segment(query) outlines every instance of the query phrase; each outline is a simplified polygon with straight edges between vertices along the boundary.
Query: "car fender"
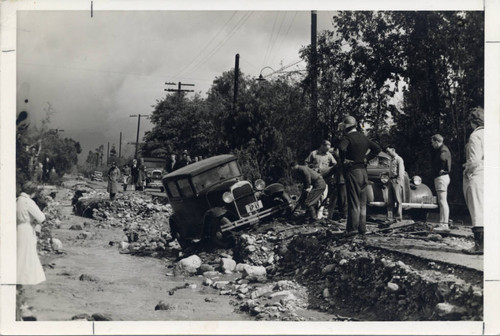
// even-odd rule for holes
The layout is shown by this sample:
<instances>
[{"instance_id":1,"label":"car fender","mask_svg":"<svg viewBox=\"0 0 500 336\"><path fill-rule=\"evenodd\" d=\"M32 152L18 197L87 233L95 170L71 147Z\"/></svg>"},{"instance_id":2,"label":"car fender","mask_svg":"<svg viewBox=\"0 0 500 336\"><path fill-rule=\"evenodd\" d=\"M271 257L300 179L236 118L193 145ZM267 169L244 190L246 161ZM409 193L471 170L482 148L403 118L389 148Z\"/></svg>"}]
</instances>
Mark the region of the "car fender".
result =
<instances>
[{"instance_id":1,"label":"car fender","mask_svg":"<svg viewBox=\"0 0 500 336\"><path fill-rule=\"evenodd\" d=\"M227 209L220 207L216 207L207 211L204 216L204 222L213 218L218 218L223 216L227 213Z\"/></svg>"},{"instance_id":2,"label":"car fender","mask_svg":"<svg viewBox=\"0 0 500 336\"><path fill-rule=\"evenodd\" d=\"M283 185L279 183L274 183L272 184L271 184L264 189L263 192L266 196L271 196L280 193L282 193L285 189Z\"/></svg>"}]
</instances>

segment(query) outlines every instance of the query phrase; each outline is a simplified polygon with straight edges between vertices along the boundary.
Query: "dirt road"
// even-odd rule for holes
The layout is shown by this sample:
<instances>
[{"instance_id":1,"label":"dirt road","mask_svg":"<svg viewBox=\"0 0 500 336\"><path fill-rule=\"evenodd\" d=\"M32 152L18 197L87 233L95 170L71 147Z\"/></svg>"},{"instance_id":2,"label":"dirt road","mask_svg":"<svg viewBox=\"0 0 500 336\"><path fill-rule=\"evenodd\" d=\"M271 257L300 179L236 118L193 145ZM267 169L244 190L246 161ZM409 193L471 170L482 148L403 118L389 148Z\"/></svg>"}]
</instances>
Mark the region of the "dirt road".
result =
<instances>
[{"instance_id":1,"label":"dirt road","mask_svg":"<svg viewBox=\"0 0 500 336\"><path fill-rule=\"evenodd\" d=\"M248 320L249 316L235 311L235 307L230 304L231 297L218 295L218 290L201 285L202 277L180 277L168 276L168 260L152 258L143 258L126 254L120 254L116 246L110 246L109 241L119 241L123 235L122 229L93 229L94 236L86 239L76 239L80 231L69 230L70 225L89 223L92 227L95 221L72 215L70 201L62 199L61 204L68 219L64 220L60 229L53 230L53 235L62 241L65 253L57 255L51 254L42 257L47 281L37 286L30 288L26 286L25 297L29 304L36 310L35 314L38 320L70 320L73 316L85 313L91 315L95 313L109 314L113 320ZM159 301L166 303L170 309L154 311ZM187 283L192 287L175 291L173 296L168 291ZM95 281L80 280L81 275L86 275ZM62 190L57 195L63 195Z\"/></svg>"}]
</instances>

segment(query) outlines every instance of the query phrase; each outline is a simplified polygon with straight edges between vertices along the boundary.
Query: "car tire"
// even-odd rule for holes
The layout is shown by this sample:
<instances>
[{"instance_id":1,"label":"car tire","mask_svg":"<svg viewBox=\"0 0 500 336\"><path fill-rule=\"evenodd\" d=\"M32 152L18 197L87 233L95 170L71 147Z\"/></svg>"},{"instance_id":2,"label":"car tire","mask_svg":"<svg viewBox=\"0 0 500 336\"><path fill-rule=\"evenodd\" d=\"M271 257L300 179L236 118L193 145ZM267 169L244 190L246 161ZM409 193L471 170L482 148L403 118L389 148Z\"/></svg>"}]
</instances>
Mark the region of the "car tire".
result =
<instances>
[{"instance_id":1,"label":"car tire","mask_svg":"<svg viewBox=\"0 0 500 336\"><path fill-rule=\"evenodd\" d=\"M278 206L284 204L289 205L293 202L289 195L285 192L284 192L279 195L276 195L273 199L272 206ZM290 218L292 214L292 210L293 209L288 206L287 208L280 212L275 215L275 217L277 217Z\"/></svg>"},{"instance_id":2,"label":"car tire","mask_svg":"<svg viewBox=\"0 0 500 336\"><path fill-rule=\"evenodd\" d=\"M178 225L179 225L175 217L171 216L169 219L169 223L172 239L176 239L181 248L185 248L185 247L189 246L190 242L189 240L183 238L178 229Z\"/></svg>"},{"instance_id":3,"label":"car tire","mask_svg":"<svg viewBox=\"0 0 500 336\"><path fill-rule=\"evenodd\" d=\"M219 218L213 218L209 223L209 236L210 240L215 246L223 248L228 248L234 245L234 240L232 234L229 232L221 232L221 224L226 221L227 221L227 217L221 217Z\"/></svg>"}]
</instances>

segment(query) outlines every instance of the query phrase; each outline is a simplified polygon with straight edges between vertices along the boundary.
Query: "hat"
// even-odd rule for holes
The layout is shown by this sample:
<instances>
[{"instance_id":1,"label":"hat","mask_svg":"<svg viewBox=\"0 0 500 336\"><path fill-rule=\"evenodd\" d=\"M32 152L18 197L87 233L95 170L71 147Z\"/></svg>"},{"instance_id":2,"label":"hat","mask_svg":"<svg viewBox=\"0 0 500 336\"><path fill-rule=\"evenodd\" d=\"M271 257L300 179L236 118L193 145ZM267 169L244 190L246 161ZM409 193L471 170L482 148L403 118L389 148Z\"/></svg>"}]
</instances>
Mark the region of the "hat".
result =
<instances>
[{"instance_id":1,"label":"hat","mask_svg":"<svg viewBox=\"0 0 500 336\"><path fill-rule=\"evenodd\" d=\"M325 140L322 141L321 145L323 145L328 146L326 145L331 146L331 142L325 139Z\"/></svg>"},{"instance_id":2,"label":"hat","mask_svg":"<svg viewBox=\"0 0 500 336\"><path fill-rule=\"evenodd\" d=\"M431 139L437 142L438 142L442 143L444 140L443 136L440 135L440 134L437 134L433 135Z\"/></svg>"},{"instance_id":3,"label":"hat","mask_svg":"<svg viewBox=\"0 0 500 336\"><path fill-rule=\"evenodd\" d=\"M357 123L355 118L351 116L346 116L344 119L343 123L345 128L354 127L355 127Z\"/></svg>"},{"instance_id":4,"label":"hat","mask_svg":"<svg viewBox=\"0 0 500 336\"><path fill-rule=\"evenodd\" d=\"M473 108L470 112L469 119L469 121L474 122L480 126L484 126L484 112L483 108L479 107L475 107L477 108Z\"/></svg>"}]
</instances>

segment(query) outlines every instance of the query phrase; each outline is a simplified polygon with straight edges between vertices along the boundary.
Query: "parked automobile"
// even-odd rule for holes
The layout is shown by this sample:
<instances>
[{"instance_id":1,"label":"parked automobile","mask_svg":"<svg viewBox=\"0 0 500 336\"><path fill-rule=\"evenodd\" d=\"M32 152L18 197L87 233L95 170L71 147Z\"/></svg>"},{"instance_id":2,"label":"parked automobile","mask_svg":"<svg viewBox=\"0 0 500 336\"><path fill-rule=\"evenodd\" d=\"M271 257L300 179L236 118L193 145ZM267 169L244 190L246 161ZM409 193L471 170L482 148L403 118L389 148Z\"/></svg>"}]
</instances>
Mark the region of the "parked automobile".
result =
<instances>
[{"instance_id":1,"label":"parked automobile","mask_svg":"<svg viewBox=\"0 0 500 336\"><path fill-rule=\"evenodd\" d=\"M166 160L162 158L149 158L145 157L147 158L143 158L145 168L146 178L146 183L145 188L158 188L161 192L165 191L162 183L162 178L164 170L166 164Z\"/></svg>"},{"instance_id":2,"label":"parked automobile","mask_svg":"<svg viewBox=\"0 0 500 336\"><path fill-rule=\"evenodd\" d=\"M172 236L176 238L181 246L190 240L209 238L215 244L221 246L228 246L230 242L231 231L243 226L254 224L273 216L286 215L291 213L294 203L284 189L282 184L274 183L266 187L265 182L259 178L253 184L243 178L240 167L235 156L231 155L218 155L186 166L170 173L163 178L163 183L174 212L169 221Z\"/></svg>"},{"instance_id":3,"label":"parked automobile","mask_svg":"<svg viewBox=\"0 0 500 336\"><path fill-rule=\"evenodd\" d=\"M367 198L367 206L372 207L387 208L390 203L394 203L393 195L390 191L389 180L389 173L391 157L382 151L376 158L370 161L367 167L369 182ZM422 183L422 179L418 176L414 176L410 179L405 171L404 182L403 202L402 205L403 211L408 210L412 210L412 214L419 219L425 219L429 210L438 208L436 196L433 195L431 189L426 185Z\"/></svg>"},{"instance_id":4,"label":"parked automobile","mask_svg":"<svg viewBox=\"0 0 500 336\"><path fill-rule=\"evenodd\" d=\"M159 169L156 169L152 170L146 170L147 179L146 180L146 188L158 188L162 192L164 191L164 187L162 182L163 170Z\"/></svg>"},{"instance_id":5,"label":"parked automobile","mask_svg":"<svg viewBox=\"0 0 500 336\"><path fill-rule=\"evenodd\" d=\"M103 180L103 173L99 171L94 171L92 175L91 176L91 181L95 181L102 182Z\"/></svg>"}]
</instances>

